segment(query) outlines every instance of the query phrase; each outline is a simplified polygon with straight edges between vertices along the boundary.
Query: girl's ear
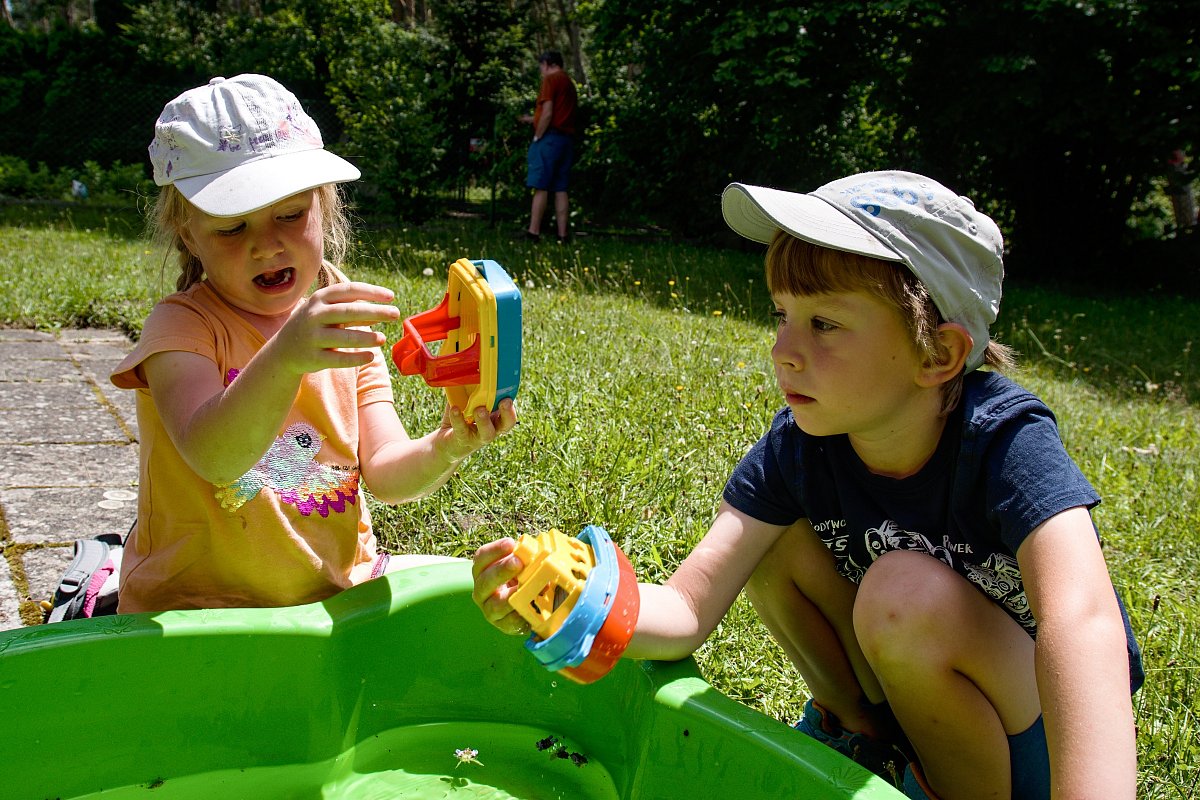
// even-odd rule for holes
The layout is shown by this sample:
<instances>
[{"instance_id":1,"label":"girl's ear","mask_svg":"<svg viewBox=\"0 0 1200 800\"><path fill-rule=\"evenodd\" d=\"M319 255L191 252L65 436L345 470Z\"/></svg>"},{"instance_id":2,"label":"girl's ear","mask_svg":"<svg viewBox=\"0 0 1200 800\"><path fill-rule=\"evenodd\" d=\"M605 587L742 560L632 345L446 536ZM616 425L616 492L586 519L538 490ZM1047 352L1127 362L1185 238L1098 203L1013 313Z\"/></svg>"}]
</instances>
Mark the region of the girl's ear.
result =
<instances>
[{"instance_id":1,"label":"girl's ear","mask_svg":"<svg viewBox=\"0 0 1200 800\"><path fill-rule=\"evenodd\" d=\"M180 249L184 250L195 259L195 253L194 240L190 228L186 225L180 225L177 229L177 246L182 245Z\"/></svg>"},{"instance_id":2,"label":"girl's ear","mask_svg":"<svg viewBox=\"0 0 1200 800\"><path fill-rule=\"evenodd\" d=\"M936 387L948 382L962 372L973 347L973 338L964 326L956 323L943 323L938 326L936 334L937 351L935 356L927 359L921 368L918 377L918 383L923 386Z\"/></svg>"}]
</instances>

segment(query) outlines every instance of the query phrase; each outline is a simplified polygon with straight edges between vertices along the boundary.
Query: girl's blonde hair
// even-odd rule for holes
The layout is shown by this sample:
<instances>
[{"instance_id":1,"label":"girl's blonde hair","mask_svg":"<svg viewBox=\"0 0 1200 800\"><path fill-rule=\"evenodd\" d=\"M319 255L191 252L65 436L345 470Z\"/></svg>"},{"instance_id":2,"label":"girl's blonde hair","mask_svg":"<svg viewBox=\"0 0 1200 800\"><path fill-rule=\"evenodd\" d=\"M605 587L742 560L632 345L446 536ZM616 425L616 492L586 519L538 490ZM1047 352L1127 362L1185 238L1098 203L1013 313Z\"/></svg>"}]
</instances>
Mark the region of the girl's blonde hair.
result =
<instances>
[{"instance_id":1,"label":"girl's blonde hair","mask_svg":"<svg viewBox=\"0 0 1200 800\"><path fill-rule=\"evenodd\" d=\"M175 251L181 271L176 281L176 291L184 291L204 278L204 269L199 259L186 246L181 233L195 209L174 186L169 184L161 188L149 221L150 237L169 253ZM324 262L318 277L319 287L347 280L341 269L342 263L347 254L350 242L351 226L344 198L338 184L326 184L316 188L316 199L320 208L324 245Z\"/></svg>"},{"instance_id":2,"label":"girl's blonde hair","mask_svg":"<svg viewBox=\"0 0 1200 800\"><path fill-rule=\"evenodd\" d=\"M945 322L923 283L903 265L819 246L779 230L770 245L766 257L766 280L770 292L800 296L836 292L864 291L897 309L919 354L929 363L939 363L945 356L937 335L938 326ZM1015 353L1005 345L989 339L984 356L984 365L1002 372L1015 367ZM943 385L941 414L946 415L956 407L961 397L964 371Z\"/></svg>"}]
</instances>

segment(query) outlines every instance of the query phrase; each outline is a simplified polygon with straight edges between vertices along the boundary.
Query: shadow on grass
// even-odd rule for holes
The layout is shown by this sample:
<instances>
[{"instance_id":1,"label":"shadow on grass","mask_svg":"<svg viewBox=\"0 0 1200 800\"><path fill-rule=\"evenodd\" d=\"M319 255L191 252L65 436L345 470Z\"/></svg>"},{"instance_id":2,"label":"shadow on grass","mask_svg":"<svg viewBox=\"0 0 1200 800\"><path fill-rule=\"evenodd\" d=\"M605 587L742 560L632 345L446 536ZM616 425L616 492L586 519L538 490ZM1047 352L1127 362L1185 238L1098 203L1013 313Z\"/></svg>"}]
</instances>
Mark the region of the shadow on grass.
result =
<instances>
[{"instance_id":1,"label":"shadow on grass","mask_svg":"<svg viewBox=\"0 0 1200 800\"><path fill-rule=\"evenodd\" d=\"M363 264L416 277L426 268L439 275L448 261L461 257L496 259L525 288L567 289L572 292L622 294L659 309L706 316L721 315L769 328L771 304L762 275L765 247L727 237L718 242L727 246L665 241L655 232L624 231L597 233L584 229L568 244L526 242L517 227L489 226L484 220L435 220L420 227L377 229L364 238ZM1010 278L993 336L1018 350L1019 363L1066 382L1079 381L1106 395L1124 399L1168 398L1190 404L1200 403L1200 373L1194 362L1195 319L1200 319L1200 296L1159 287L1134 293L1104 289L1095 285L1065 287ZM1010 265L1009 274L1030 272L1020 265Z\"/></svg>"},{"instance_id":2,"label":"shadow on grass","mask_svg":"<svg viewBox=\"0 0 1200 800\"><path fill-rule=\"evenodd\" d=\"M418 226L377 218L358 220L357 254L350 271L368 280L394 274L415 278L427 270L438 276L456 258L489 258L500 262L521 287L626 296L661 310L703 316L724 316L769 328L771 305L761 270L765 247L741 240L722 230L718 208L710 209L715 223L712 243L682 242L649 227L598 227L580 222L571 241L562 245L550 236L535 244L524 239L523 209L508 201L493 214L486 203L451 205L447 214ZM1021 363L1065 381L1080 381L1107 395L1128 399L1158 396L1193 404L1200 402L1200 373L1194 363L1195 320L1200 319L1200 294L1159 287L1132 293L1075 284L1065 287L1010 277L994 337L1018 350ZM100 231L119 240L137 240L143 233L144 221L135 208L94 207L83 204L0 203L0 225ZM1137 252L1149 258L1146 269L1163 275L1162 263L1188 259L1194 248L1184 242L1143 243ZM1020 264L1009 264L1009 275L1031 272ZM1188 274L1182 266L1166 271L1175 276Z\"/></svg>"},{"instance_id":3,"label":"shadow on grass","mask_svg":"<svg viewBox=\"0 0 1200 800\"><path fill-rule=\"evenodd\" d=\"M0 225L13 227L103 231L113 238L125 241L133 241L142 237L145 229L145 218L134 206L112 206L56 201L33 202L4 200L0 202Z\"/></svg>"}]
</instances>

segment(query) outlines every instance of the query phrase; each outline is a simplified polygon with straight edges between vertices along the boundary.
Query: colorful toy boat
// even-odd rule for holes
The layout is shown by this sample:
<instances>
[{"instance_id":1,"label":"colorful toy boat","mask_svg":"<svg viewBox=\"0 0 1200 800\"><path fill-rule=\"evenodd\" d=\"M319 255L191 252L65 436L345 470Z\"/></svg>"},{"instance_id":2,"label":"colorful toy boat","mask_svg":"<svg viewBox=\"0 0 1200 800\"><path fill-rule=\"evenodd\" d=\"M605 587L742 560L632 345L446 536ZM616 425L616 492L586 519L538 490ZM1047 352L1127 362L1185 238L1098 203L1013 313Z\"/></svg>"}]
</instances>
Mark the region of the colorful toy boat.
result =
<instances>
[{"instance_id":1,"label":"colorful toy boat","mask_svg":"<svg viewBox=\"0 0 1200 800\"><path fill-rule=\"evenodd\" d=\"M616 664L635 632L640 605L637 579L630 561L602 527L587 525L576 539L552 529L537 536L521 535L514 553L526 566L517 578L517 585L508 602L531 626L531 634L525 645L543 666L579 683L590 683L606 675Z\"/></svg>"},{"instance_id":2,"label":"colorful toy boat","mask_svg":"<svg viewBox=\"0 0 1200 800\"><path fill-rule=\"evenodd\" d=\"M691 659L675 663L620 661L604 679L584 687L532 663L520 639L498 633L471 602L470 564L458 562L408 569L361 585L323 602L289 608L209 610L110 616L0 632L0 796L7 798L154 798L158 800L229 798L416 798L627 799L706 798L840 800L899 800L902 796L873 775L795 730L729 699L703 681Z\"/></svg>"},{"instance_id":3,"label":"colorful toy boat","mask_svg":"<svg viewBox=\"0 0 1200 800\"><path fill-rule=\"evenodd\" d=\"M445 388L449 403L468 414L480 405L494 411L502 399L516 397L521 369L521 294L509 276L497 262L489 260L471 261L463 258L450 265L447 290L439 306L408 318L403 322L404 334L392 349L393 361L403 375L422 375L428 385ZM428 346L428 342L443 342L436 356Z\"/></svg>"}]
</instances>

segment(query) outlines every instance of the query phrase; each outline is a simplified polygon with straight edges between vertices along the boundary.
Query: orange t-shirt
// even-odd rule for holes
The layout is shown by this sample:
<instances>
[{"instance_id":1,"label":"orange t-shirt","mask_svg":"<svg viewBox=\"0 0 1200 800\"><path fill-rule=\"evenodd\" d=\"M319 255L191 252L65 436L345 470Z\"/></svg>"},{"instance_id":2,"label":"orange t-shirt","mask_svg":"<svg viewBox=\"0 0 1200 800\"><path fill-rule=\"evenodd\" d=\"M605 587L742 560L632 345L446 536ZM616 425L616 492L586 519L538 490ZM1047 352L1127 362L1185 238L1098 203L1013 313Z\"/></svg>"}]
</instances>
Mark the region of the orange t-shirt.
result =
<instances>
[{"instance_id":1,"label":"orange t-shirt","mask_svg":"<svg viewBox=\"0 0 1200 800\"><path fill-rule=\"evenodd\" d=\"M110 377L115 386L137 390L137 414L140 438L140 480L137 523L124 551L120 580L120 613L192 608L285 606L321 600L370 577L377 553L370 517L359 489L358 446L358 409L373 402L393 402L390 378L380 350L365 367L323 370L306 376L277 439L254 468L228 486L215 486L197 475L182 458L164 428L138 365L155 352L186 351L209 358L227 386L266 342L262 335L218 296L204 281L158 302L145 324L141 340Z\"/></svg>"},{"instance_id":2,"label":"orange t-shirt","mask_svg":"<svg viewBox=\"0 0 1200 800\"><path fill-rule=\"evenodd\" d=\"M545 75L541 83L534 116L534 127L536 131L543 109L543 104L548 100L553 102L552 118L549 130L555 130L568 135L575 134L575 114L577 102L577 93L575 85L567 73L561 69Z\"/></svg>"}]
</instances>

